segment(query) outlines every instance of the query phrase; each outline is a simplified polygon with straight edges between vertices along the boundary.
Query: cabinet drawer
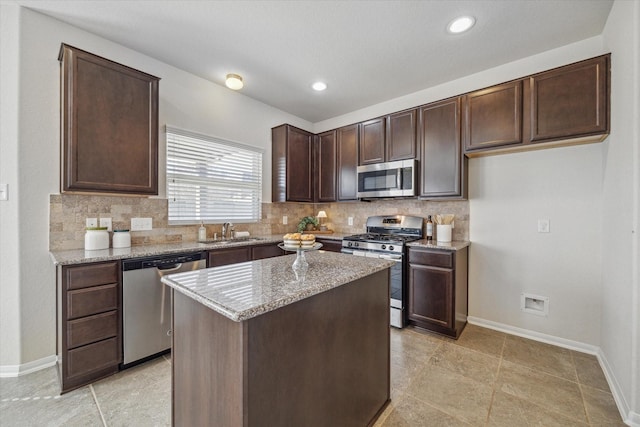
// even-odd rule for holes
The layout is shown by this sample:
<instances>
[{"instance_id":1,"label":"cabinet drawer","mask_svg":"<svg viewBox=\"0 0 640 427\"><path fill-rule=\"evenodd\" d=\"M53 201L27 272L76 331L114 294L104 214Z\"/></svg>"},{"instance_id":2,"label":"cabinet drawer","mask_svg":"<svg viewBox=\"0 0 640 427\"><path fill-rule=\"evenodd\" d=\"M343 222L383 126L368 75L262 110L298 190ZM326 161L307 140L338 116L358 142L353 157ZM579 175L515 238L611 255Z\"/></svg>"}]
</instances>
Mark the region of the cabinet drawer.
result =
<instances>
[{"instance_id":1,"label":"cabinet drawer","mask_svg":"<svg viewBox=\"0 0 640 427\"><path fill-rule=\"evenodd\" d=\"M65 267L66 290L70 290L83 288L111 283L117 283L119 280L119 262L109 262L111 263L91 264L69 267Z\"/></svg>"},{"instance_id":2,"label":"cabinet drawer","mask_svg":"<svg viewBox=\"0 0 640 427\"><path fill-rule=\"evenodd\" d=\"M118 311L114 310L109 312L82 318L67 322L67 348L71 349L77 347L109 338L114 337L118 334Z\"/></svg>"},{"instance_id":3,"label":"cabinet drawer","mask_svg":"<svg viewBox=\"0 0 640 427\"><path fill-rule=\"evenodd\" d=\"M437 251L426 251L410 249L409 254L409 262L411 263L447 268L453 268L453 258L454 254L452 253Z\"/></svg>"},{"instance_id":4,"label":"cabinet drawer","mask_svg":"<svg viewBox=\"0 0 640 427\"><path fill-rule=\"evenodd\" d=\"M67 373L66 377L70 379L74 377L101 370L110 366L117 365L120 361L118 339L115 337L109 339L81 347L68 351L66 361Z\"/></svg>"},{"instance_id":5,"label":"cabinet drawer","mask_svg":"<svg viewBox=\"0 0 640 427\"><path fill-rule=\"evenodd\" d=\"M118 283L70 291L67 292L67 319L72 319L118 309Z\"/></svg>"}]
</instances>

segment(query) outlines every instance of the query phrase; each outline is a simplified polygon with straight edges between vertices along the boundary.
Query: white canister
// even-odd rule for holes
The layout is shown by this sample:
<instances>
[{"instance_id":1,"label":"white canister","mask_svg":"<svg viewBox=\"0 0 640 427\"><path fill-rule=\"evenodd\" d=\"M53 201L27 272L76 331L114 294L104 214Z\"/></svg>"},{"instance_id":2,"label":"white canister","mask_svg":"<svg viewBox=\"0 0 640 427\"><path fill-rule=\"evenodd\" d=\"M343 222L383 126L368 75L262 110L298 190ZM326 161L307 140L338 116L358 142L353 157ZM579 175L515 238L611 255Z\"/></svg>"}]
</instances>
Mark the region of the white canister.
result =
<instances>
[{"instance_id":1,"label":"white canister","mask_svg":"<svg viewBox=\"0 0 640 427\"><path fill-rule=\"evenodd\" d=\"M452 238L452 225L450 224L442 225L444 224L437 224L436 229L436 234L437 242L451 242Z\"/></svg>"},{"instance_id":2,"label":"white canister","mask_svg":"<svg viewBox=\"0 0 640 427\"><path fill-rule=\"evenodd\" d=\"M125 229L126 230L114 230L112 248L127 248L131 246L131 236L129 230Z\"/></svg>"},{"instance_id":3,"label":"white canister","mask_svg":"<svg viewBox=\"0 0 640 427\"><path fill-rule=\"evenodd\" d=\"M85 250L101 250L109 248L109 235L106 227L87 227L85 234Z\"/></svg>"}]
</instances>

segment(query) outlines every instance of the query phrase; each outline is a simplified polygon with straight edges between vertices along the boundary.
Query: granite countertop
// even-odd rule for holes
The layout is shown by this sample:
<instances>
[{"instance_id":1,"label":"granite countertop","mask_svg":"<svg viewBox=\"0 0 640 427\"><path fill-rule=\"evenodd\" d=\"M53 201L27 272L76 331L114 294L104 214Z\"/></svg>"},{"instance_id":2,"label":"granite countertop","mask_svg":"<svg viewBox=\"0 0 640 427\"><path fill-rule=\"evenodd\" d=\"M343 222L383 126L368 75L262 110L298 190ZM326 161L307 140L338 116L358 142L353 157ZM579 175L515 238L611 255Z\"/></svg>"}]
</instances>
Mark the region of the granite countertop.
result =
<instances>
[{"instance_id":1,"label":"granite countertop","mask_svg":"<svg viewBox=\"0 0 640 427\"><path fill-rule=\"evenodd\" d=\"M170 275L162 278L162 282L232 320L240 322L246 320L367 276L395 265L393 261L360 257L339 253L320 251L313 251L305 253L309 266L305 274L297 277L292 268L296 255L290 255Z\"/></svg>"},{"instance_id":2,"label":"granite countertop","mask_svg":"<svg viewBox=\"0 0 640 427\"><path fill-rule=\"evenodd\" d=\"M432 249L438 249L443 250L456 251L464 248L470 245L470 241L462 241L442 242L438 242L435 240L429 240L423 239L421 240L413 241L407 244L408 247L416 247Z\"/></svg>"},{"instance_id":3,"label":"granite countertop","mask_svg":"<svg viewBox=\"0 0 640 427\"><path fill-rule=\"evenodd\" d=\"M251 236L248 238L241 238L237 240L202 243L196 242L169 243L165 244L132 246L128 248L112 248L101 250L86 251L81 249L58 251L50 251L50 257L55 265L66 265L125 259L184 252L193 252L251 245L258 245L282 242L282 234L277 235L259 236ZM318 234L315 238L326 239L341 240L345 234L337 233L331 234Z\"/></svg>"}]
</instances>

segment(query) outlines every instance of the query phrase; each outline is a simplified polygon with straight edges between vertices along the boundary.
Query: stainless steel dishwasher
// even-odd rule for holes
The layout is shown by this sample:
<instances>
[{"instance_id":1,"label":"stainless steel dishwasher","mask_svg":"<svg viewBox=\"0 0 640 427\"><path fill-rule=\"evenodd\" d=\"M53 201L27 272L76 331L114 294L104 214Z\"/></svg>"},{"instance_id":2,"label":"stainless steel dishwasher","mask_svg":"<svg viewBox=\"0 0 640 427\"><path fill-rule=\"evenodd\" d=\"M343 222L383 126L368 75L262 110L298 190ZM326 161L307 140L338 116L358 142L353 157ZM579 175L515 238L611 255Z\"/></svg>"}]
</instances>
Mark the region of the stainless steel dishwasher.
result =
<instances>
[{"instance_id":1,"label":"stainless steel dishwasher","mask_svg":"<svg viewBox=\"0 0 640 427\"><path fill-rule=\"evenodd\" d=\"M160 282L162 276L176 273L206 268L206 252L196 252L123 260L123 367L146 360L170 350L171 346L171 289Z\"/></svg>"}]
</instances>

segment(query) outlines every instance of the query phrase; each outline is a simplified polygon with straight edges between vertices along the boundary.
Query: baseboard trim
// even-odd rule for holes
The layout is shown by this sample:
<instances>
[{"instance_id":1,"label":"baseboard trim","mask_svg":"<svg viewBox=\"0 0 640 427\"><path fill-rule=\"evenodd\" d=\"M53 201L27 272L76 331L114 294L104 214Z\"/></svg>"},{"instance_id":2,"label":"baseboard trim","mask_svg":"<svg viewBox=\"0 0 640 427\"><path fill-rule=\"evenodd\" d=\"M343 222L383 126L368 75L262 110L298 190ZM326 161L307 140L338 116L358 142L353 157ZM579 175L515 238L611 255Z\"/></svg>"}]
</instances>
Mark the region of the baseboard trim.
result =
<instances>
[{"instance_id":1,"label":"baseboard trim","mask_svg":"<svg viewBox=\"0 0 640 427\"><path fill-rule=\"evenodd\" d=\"M608 362L600 347L533 331L512 326L484 319L469 316L467 321L471 324L541 342L596 356L606 379L617 407L624 422L628 425L634 427L640 427L640 414L631 411L629 406Z\"/></svg>"},{"instance_id":2,"label":"baseboard trim","mask_svg":"<svg viewBox=\"0 0 640 427\"><path fill-rule=\"evenodd\" d=\"M57 355L53 355L47 357L23 364L19 365L0 365L0 378L16 377L34 372L43 369L47 368L56 364L57 360Z\"/></svg>"},{"instance_id":3,"label":"baseboard trim","mask_svg":"<svg viewBox=\"0 0 640 427\"><path fill-rule=\"evenodd\" d=\"M520 328L488 320L469 316L468 322L475 325L522 337L568 349L597 356L600 350L598 346L591 345L550 335L530 330Z\"/></svg>"}]
</instances>

